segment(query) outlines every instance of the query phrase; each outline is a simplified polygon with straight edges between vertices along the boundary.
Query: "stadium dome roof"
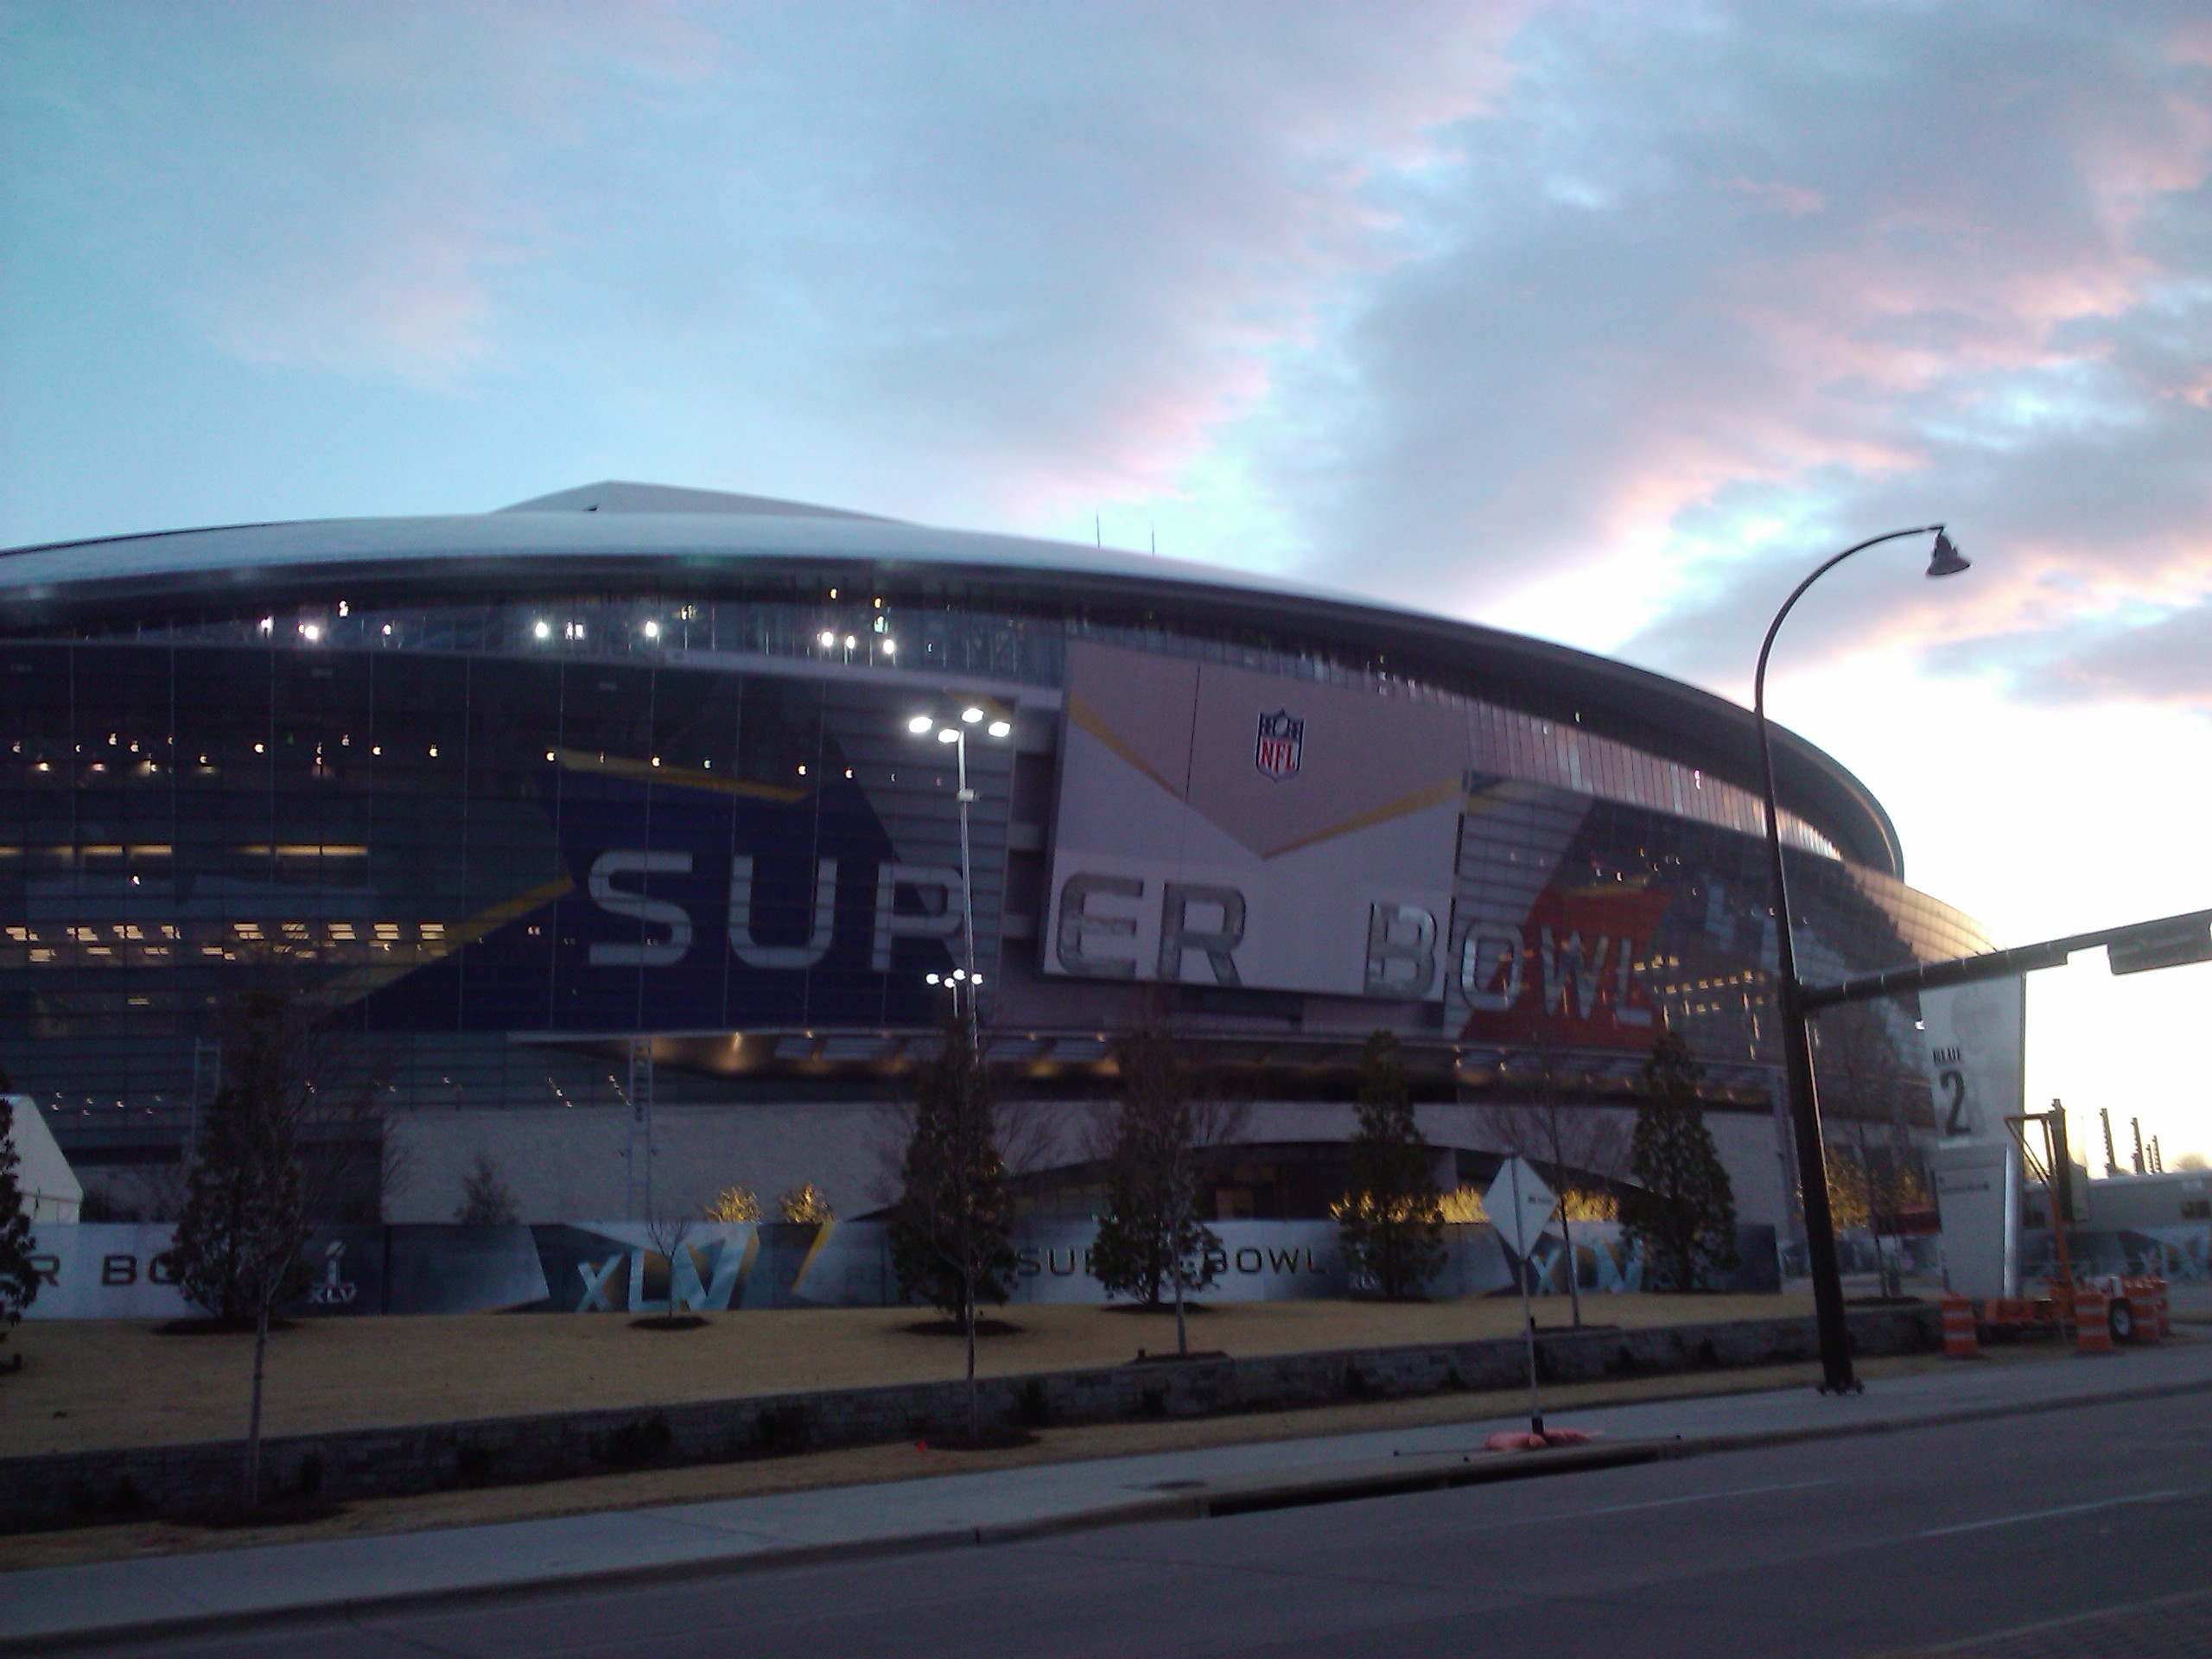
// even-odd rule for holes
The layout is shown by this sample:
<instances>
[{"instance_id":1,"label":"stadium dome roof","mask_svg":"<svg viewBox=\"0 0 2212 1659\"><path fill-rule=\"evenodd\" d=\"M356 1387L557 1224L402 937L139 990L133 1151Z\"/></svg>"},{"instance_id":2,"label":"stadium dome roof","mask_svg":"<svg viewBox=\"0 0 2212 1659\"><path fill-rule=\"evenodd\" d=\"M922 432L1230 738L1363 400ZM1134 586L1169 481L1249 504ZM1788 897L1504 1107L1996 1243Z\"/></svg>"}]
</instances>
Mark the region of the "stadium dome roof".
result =
<instances>
[{"instance_id":1,"label":"stadium dome roof","mask_svg":"<svg viewBox=\"0 0 2212 1659\"><path fill-rule=\"evenodd\" d=\"M0 626L35 632L112 622L161 608L361 600L495 599L516 595L524 582L713 591L739 580L757 594L814 596L826 575L920 602L999 606L1131 626L1180 629L1328 653L1584 728L1758 791L1760 773L1752 714L1737 703L1658 674L1552 643L1294 582L1208 565L1077 544L932 527L767 498L607 480L485 514L246 524L0 550ZM1850 861L1902 879L1902 849L1888 815L1865 785L1821 750L1776 726L1777 789L1785 805L1824 832Z\"/></svg>"}]
</instances>

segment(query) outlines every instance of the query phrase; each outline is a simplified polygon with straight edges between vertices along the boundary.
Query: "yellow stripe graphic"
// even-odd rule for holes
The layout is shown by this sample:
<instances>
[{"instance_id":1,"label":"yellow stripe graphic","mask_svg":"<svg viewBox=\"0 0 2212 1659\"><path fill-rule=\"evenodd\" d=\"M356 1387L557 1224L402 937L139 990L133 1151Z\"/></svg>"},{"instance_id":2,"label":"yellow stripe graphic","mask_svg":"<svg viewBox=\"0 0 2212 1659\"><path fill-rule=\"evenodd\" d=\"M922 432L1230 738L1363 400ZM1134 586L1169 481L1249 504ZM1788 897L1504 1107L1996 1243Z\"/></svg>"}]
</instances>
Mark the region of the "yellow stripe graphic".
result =
<instances>
[{"instance_id":1,"label":"yellow stripe graphic","mask_svg":"<svg viewBox=\"0 0 2212 1659\"><path fill-rule=\"evenodd\" d=\"M1462 785L1457 777L1445 779L1325 828L1263 855L1271 859L1350 833L1440 804L1461 794Z\"/></svg>"},{"instance_id":2,"label":"yellow stripe graphic","mask_svg":"<svg viewBox=\"0 0 2212 1659\"><path fill-rule=\"evenodd\" d=\"M315 993L316 998L334 1007L360 999L527 913L556 901L575 889L574 879L566 873L491 906L464 921L434 944L426 944L406 959L375 963L354 969L321 987Z\"/></svg>"},{"instance_id":3,"label":"yellow stripe graphic","mask_svg":"<svg viewBox=\"0 0 2212 1659\"><path fill-rule=\"evenodd\" d=\"M807 789L781 786L721 776L702 769L656 766L646 760L565 749L553 751L557 764L565 770L620 778L624 779L791 804L804 798Z\"/></svg>"}]
</instances>

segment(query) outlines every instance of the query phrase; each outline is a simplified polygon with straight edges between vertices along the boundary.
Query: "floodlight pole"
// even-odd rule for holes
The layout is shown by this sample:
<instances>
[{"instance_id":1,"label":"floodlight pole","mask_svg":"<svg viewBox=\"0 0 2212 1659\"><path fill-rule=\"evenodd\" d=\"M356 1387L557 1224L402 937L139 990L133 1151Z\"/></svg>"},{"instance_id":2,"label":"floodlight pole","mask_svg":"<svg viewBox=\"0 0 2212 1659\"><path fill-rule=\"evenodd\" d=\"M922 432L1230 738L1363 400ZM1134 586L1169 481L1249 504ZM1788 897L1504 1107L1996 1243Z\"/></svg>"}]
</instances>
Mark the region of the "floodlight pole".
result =
<instances>
[{"instance_id":1,"label":"floodlight pole","mask_svg":"<svg viewBox=\"0 0 2212 1659\"><path fill-rule=\"evenodd\" d=\"M931 715L919 713L907 721L907 729L917 737L935 731L938 740L956 747L957 791L960 837L963 973L969 994L969 1030L972 1059L980 1057L976 988L979 982L976 969L969 809L979 795L969 785L966 763L966 726L983 721L983 709L971 704L941 723ZM991 722L988 734L995 740L1012 736L1011 718L1001 718Z\"/></svg>"},{"instance_id":2,"label":"floodlight pole","mask_svg":"<svg viewBox=\"0 0 2212 1659\"><path fill-rule=\"evenodd\" d=\"M970 1006L967 1025L973 1059L979 1054L976 987L976 967L972 885L972 868L970 836L970 807L977 794L969 785L965 759L965 728L956 724L949 728L956 734L957 787L960 836L964 963L968 981Z\"/></svg>"},{"instance_id":3,"label":"floodlight pole","mask_svg":"<svg viewBox=\"0 0 2212 1659\"><path fill-rule=\"evenodd\" d=\"M1781 839L1770 735L1764 700L1764 683L1770 654L1779 629L1798 600L1821 575L1861 550L1891 540L1932 532L1942 537L1942 524L1891 531L1856 544L1825 561L1796 586L1772 620L1759 650L1755 675L1754 712L1760 751L1765 821L1777 944L1777 1002L1789 1107L1823 1371L1822 1392L1839 1394L1862 1390L1853 1370L1827 1181L1826 1165L1809 1034L1796 969L1789 894ZM1947 538L1939 541L1939 562L1949 545Z\"/></svg>"}]
</instances>

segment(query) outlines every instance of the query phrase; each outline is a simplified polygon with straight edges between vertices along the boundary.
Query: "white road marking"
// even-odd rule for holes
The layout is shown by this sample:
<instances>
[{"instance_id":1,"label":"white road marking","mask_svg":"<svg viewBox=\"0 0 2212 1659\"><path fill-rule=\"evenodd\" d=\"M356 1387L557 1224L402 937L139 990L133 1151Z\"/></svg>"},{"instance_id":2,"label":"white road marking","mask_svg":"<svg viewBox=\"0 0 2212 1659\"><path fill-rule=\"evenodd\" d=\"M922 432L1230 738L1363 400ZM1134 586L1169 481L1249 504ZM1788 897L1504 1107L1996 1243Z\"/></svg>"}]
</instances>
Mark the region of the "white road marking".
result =
<instances>
[{"instance_id":1,"label":"white road marking","mask_svg":"<svg viewBox=\"0 0 2212 1659\"><path fill-rule=\"evenodd\" d=\"M1782 1491L1797 1491L1832 1484L1833 1480L1823 1478L1690 1495L1590 1510L1554 1519L1578 1519L1588 1516L1626 1513L1653 1509Z\"/></svg>"},{"instance_id":2,"label":"white road marking","mask_svg":"<svg viewBox=\"0 0 2212 1659\"><path fill-rule=\"evenodd\" d=\"M2063 1506L1925 1530L1918 1535L1923 1538L1942 1536L2190 1496L2186 1490L2174 1489Z\"/></svg>"}]
</instances>

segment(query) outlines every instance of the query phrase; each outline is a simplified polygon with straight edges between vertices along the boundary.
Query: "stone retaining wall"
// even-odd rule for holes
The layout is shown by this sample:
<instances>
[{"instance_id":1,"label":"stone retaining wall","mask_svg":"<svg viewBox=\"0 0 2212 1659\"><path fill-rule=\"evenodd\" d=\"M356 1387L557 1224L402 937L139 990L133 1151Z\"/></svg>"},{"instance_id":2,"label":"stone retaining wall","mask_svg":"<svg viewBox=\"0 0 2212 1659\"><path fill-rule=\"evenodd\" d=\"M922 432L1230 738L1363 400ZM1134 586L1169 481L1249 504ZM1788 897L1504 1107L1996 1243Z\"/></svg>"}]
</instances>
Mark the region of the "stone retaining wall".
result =
<instances>
[{"instance_id":1,"label":"stone retaining wall","mask_svg":"<svg viewBox=\"0 0 2212 1659\"><path fill-rule=\"evenodd\" d=\"M707 1463L961 1433L967 1419L964 1384L952 1381L275 1437L264 1440L264 1464L271 1491L339 1500L553 1479L649 1466ZM982 1379L977 1386L985 1424L1033 1427L1220 1414L1517 1386L1526 1380L1523 1344L1519 1338L1151 1363ZM234 1503L244 1464L243 1442L212 1442L0 1459L0 1529L19 1531L127 1516L188 1515ZM1802 1318L1541 1334L1538 1368L1546 1381L1567 1382L1802 1362L1818 1354L1814 1320ZM1853 1351L1864 1356L1926 1351L1940 1346L1939 1310L1924 1305L1852 1313Z\"/></svg>"}]
</instances>

